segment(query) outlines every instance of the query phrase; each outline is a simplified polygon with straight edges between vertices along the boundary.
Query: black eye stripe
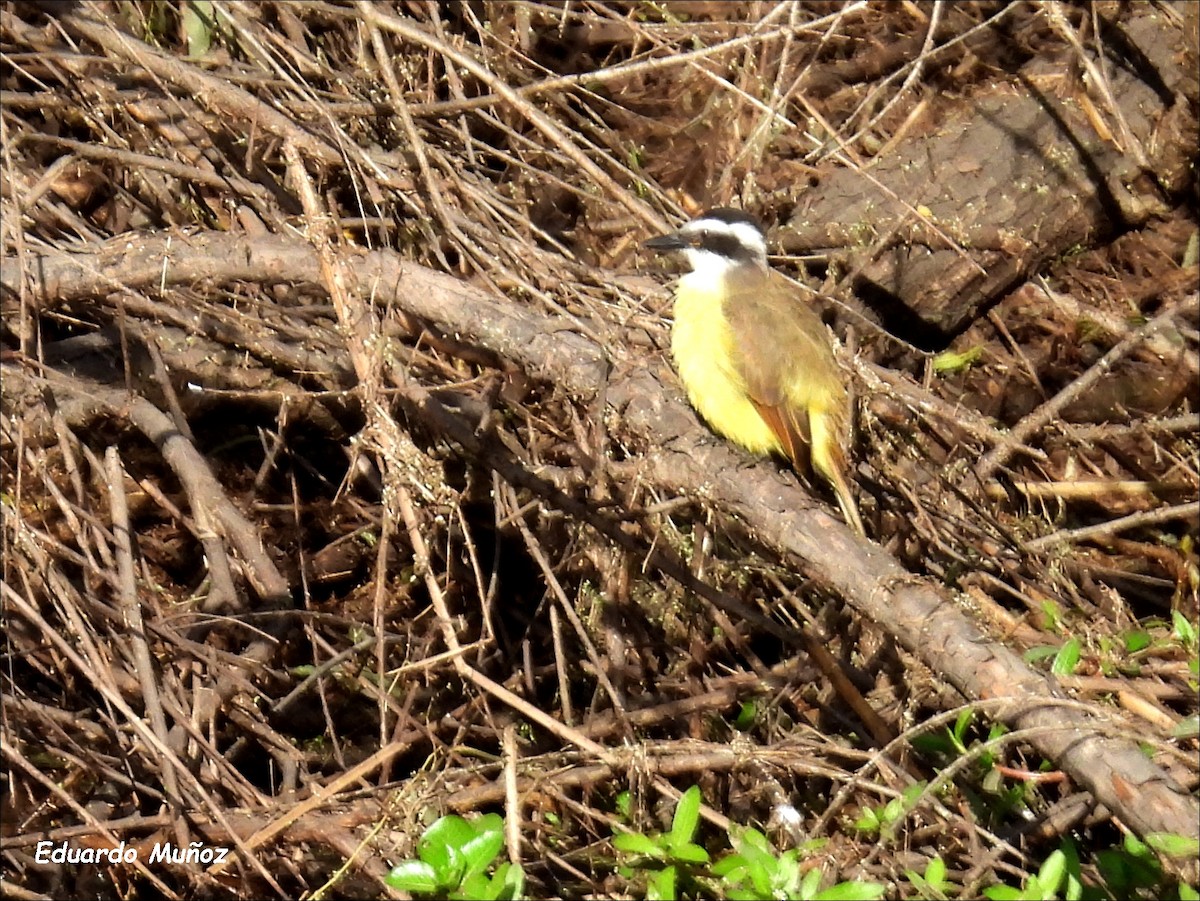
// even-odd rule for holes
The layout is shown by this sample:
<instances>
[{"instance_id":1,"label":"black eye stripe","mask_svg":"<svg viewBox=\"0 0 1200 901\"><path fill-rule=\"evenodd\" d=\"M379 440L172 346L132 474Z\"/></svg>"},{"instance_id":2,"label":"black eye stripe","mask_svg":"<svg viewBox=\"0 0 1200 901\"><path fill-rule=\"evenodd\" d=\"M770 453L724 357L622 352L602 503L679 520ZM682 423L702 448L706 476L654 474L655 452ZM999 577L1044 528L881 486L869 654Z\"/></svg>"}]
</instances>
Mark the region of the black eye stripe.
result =
<instances>
[{"instance_id":1,"label":"black eye stripe","mask_svg":"<svg viewBox=\"0 0 1200 901\"><path fill-rule=\"evenodd\" d=\"M752 260L757 257L756 249L748 247L736 236L728 233L703 230L692 237L690 243L695 247L738 262Z\"/></svg>"}]
</instances>

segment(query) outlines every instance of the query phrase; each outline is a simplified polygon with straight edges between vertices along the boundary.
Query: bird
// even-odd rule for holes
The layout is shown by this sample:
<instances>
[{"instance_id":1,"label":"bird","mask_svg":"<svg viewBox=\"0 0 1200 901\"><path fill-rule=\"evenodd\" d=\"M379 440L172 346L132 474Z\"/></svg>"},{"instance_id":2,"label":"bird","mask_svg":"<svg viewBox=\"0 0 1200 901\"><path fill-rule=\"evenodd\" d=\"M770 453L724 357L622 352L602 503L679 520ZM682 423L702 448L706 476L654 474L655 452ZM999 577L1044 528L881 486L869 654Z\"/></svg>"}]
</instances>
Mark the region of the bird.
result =
<instances>
[{"instance_id":1,"label":"bird","mask_svg":"<svg viewBox=\"0 0 1200 901\"><path fill-rule=\"evenodd\" d=\"M810 467L830 484L845 521L857 534L866 534L847 480L847 459L852 408L845 378L836 361L828 331L816 311L781 274L768 264L765 231L754 217L740 210L721 207L706 211L676 231L644 242L644 247L660 253L681 253L691 269L675 285L671 354L691 404L714 431L757 456L782 455L801 474Z\"/></svg>"}]
</instances>

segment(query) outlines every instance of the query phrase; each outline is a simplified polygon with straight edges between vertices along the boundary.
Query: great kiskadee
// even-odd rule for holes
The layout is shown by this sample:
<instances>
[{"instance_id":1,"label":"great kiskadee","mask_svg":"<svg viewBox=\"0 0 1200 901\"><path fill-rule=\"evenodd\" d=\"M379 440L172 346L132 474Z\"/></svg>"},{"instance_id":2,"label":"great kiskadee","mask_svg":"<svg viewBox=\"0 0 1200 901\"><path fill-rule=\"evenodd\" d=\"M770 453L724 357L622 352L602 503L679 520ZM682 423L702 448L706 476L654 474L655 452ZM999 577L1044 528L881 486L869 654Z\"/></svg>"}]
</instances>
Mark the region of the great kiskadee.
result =
<instances>
[{"instance_id":1,"label":"great kiskadee","mask_svg":"<svg viewBox=\"0 0 1200 901\"><path fill-rule=\"evenodd\" d=\"M672 355L692 405L715 431L757 455L782 454L802 473L808 463L831 484L846 522L860 534L866 534L845 477L851 407L843 375L834 357L828 332L816 312L783 277L768 266L764 231L754 218L735 209L719 208L704 213L675 232L646 242L644 246L660 252L682 252L692 270L678 280L675 291Z\"/></svg>"}]
</instances>

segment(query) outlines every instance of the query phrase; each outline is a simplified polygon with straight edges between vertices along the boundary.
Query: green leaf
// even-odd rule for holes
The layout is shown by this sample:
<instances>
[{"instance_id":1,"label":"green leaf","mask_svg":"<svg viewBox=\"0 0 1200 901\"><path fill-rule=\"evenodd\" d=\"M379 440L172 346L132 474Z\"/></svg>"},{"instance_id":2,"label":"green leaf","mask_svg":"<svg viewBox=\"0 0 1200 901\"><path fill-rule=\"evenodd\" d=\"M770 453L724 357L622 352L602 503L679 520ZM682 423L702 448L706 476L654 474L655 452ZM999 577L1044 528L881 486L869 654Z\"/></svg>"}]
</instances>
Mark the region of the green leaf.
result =
<instances>
[{"instance_id":1,"label":"green leaf","mask_svg":"<svg viewBox=\"0 0 1200 901\"><path fill-rule=\"evenodd\" d=\"M955 725L951 734L960 752L965 751L966 740L966 736L974 717L974 710L968 707L961 711L956 720Z\"/></svg>"},{"instance_id":2,"label":"green leaf","mask_svg":"<svg viewBox=\"0 0 1200 901\"><path fill-rule=\"evenodd\" d=\"M679 862L690 863L707 863L710 859L708 852L702 847L690 842L689 842L670 848L671 858Z\"/></svg>"},{"instance_id":3,"label":"green leaf","mask_svg":"<svg viewBox=\"0 0 1200 901\"><path fill-rule=\"evenodd\" d=\"M458 849L439 842L426 842L422 840L418 845L418 855L421 860L432 867L441 883L447 885L457 885L460 879L463 862Z\"/></svg>"},{"instance_id":4,"label":"green leaf","mask_svg":"<svg viewBox=\"0 0 1200 901\"><path fill-rule=\"evenodd\" d=\"M743 853L757 853L761 855L774 856L774 850L768 838L760 831L753 827L748 827L737 830L736 836L731 836L734 847Z\"/></svg>"},{"instance_id":5,"label":"green leaf","mask_svg":"<svg viewBox=\"0 0 1200 901\"><path fill-rule=\"evenodd\" d=\"M468 825L472 827L477 835L487 832L493 832L503 834L505 825L503 816L496 813L490 813L479 817L473 821L468 821Z\"/></svg>"},{"instance_id":6,"label":"green leaf","mask_svg":"<svg viewBox=\"0 0 1200 901\"><path fill-rule=\"evenodd\" d=\"M1200 892L1195 888L1185 883L1181 883L1178 887L1178 892L1180 901L1200 901Z\"/></svg>"},{"instance_id":7,"label":"green leaf","mask_svg":"<svg viewBox=\"0 0 1200 901\"><path fill-rule=\"evenodd\" d=\"M1110 894L1119 897L1124 896L1133 881L1129 856L1122 852L1112 849L1105 849L1095 855L1096 864L1104 883L1108 887Z\"/></svg>"},{"instance_id":8,"label":"green leaf","mask_svg":"<svg viewBox=\"0 0 1200 901\"><path fill-rule=\"evenodd\" d=\"M468 877L485 872L494 861L497 855L504 845L503 831L493 831L489 830L475 837L463 845L460 852L465 862L464 876Z\"/></svg>"},{"instance_id":9,"label":"green leaf","mask_svg":"<svg viewBox=\"0 0 1200 901\"><path fill-rule=\"evenodd\" d=\"M955 373L968 368L980 358L983 350L981 346L976 346L962 352L945 351L934 357L933 366L935 372L942 375Z\"/></svg>"},{"instance_id":10,"label":"green leaf","mask_svg":"<svg viewBox=\"0 0 1200 901\"><path fill-rule=\"evenodd\" d=\"M423 893L428 894L436 893L440 886L435 872L432 866L424 862L416 860L406 860L394 866L384 879L388 885L395 889L413 894Z\"/></svg>"},{"instance_id":11,"label":"green leaf","mask_svg":"<svg viewBox=\"0 0 1200 901\"><path fill-rule=\"evenodd\" d=\"M928 898L932 891L929 883L924 876L911 869L906 869L904 872L905 877L913 887L917 889L919 895L923 898Z\"/></svg>"},{"instance_id":12,"label":"green leaf","mask_svg":"<svg viewBox=\"0 0 1200 901\"><path fill-rule=\"evenodd\" d=\"M789 857L785 856L779 860L780 866L774 877L773 881L776 888L775 897L781 897L792 898L798 895L804 874L801 873L798 859L794 856Z\"/></svg>"},{"instance_id":13,"label":"green leaf","mask_svg":"<svg viewBox=\"0 0 1200 901\"><path fill-rule=\"evenodd\" d=\"M676 808L670 833L672 846L689 842L695 837L699 821L699 814L702 803L702 795L699 787L694 785L682 794Z\"/></svg>"},{"instance_id":14,"label":"green leaf","mask_svg":"<svg viewBox=\"0 0 1200 901\"><path fill-rule=\"evenodd\" d=\"M752 882L761 893L769 894L771 886L778 883L778 872L780 868L780 862L773 855L759 852L749 860L748 872Z\"/></svg>"},{"instance_id":15,"label":"green leaf","mask_svg":"<svg viewBox=\"0 0 1200 901\"><path fill-rule=\"evenodd\" d=\"M1123 845L1126 851L1132 856L1143 858L1149 857L1149 847L1139 839L1136 835L1131 832L1126 832L1123 837Z\"/></svg>"},{"instance_id":16,"label":"green leaf","mask_svg":"<svg viewBox=\"0 0 1200 901\"><path fill-rule=\"evenodd\" d=\"M664 851L655 841L641 833L629 832L616 835L613 840L614 848L622 852L647 856L655 858L660 858L664 856Z\"/></svg>"},{"instance_id":17,"label":"green leaf","mask_svg":"<svg viewBox=\"0 0 1200 901\"><path fill-rule=\"evenodd\" d=\"M759 858L751 861L747 869L747 874L754 889L759 897L770 897L772 893L773 881L770 869L769 858Z\"/></svg>"},{"instance_id":18,"label":"green leaf","mask_svg":"<svg viewBox=\"0 0 1200 901\"><path fill-rule=\"evenodd\" d=\"M631 793L627 790L621 792L616 796L615 803L615 811L620 818L627 821L630 817L631 803Z\"/></svg>"},{"instance_id":19,"label":"green leaf","mask_svg":"<svg viewBox=\"0 0 1200 901\"><path fill-rule=\"evenodd\" d=\"M676 895L676 881L677 873L675 866L667 866L648 881L647 896L648 901L675 901Z\"/></svg>"},{"instance_id":20,"label":"green leaf","mask_svg":"<svg viewBox=\"0 0 1200 901\"><path fill-rule=\"evenodd\" d=\"M1061 609L1057 603L1050 599L1042 600L1041 607L1044 619L1044 623L1043 628L1049 631L1058 632L1061 625Z\"/></svg>"},{"instance_id":21,"label":"green leaf","mask_svg":"<svg viewBox=\"0 0 1200 901\"><path fill-rule=\"evenodd\" d=\"M1049 855L1040 868L1037 878L1042 887L1044 894L1052 897L1056 896L1066 874L1066 858L1062 850L1056 850Z\"/></svg>"},{"instance_id":22,"label":"green leaf","mask_svg":"<svg viewBox=\"0 0 1200 901\"><path fill-rule=\"evenodd\" d=\"M893 798L884 807L881 818L883 822L890 825L894 823L902 817L904 810L904 800L901 798Z\"/></svg>"},{"instance_id":23,"label":"green leaf","mask_svg":"<svg viewBox=\"0 0 1200 901\"><path fill-rule=\"evenodd\" d=\"M1179 639L1187 645L1195 645L1197 642L1197 628L1195 624L1190 621L1182 611L1176 610L1172 613L1173 629L1173 634Z\"/></svg>"},{"instance_id":24,"label":"green leaf","mask_svg":"<svg viewBox=\"0 0 1200 901\"><path fill-rule=\"evenodd\" d=\"M822 875L820 869L815 868L806 873L801 882L800 889L798 894L801 899L812 899L816 897L819 887Z\"/></svg>"},{"instance_id":25,"label":"green leaf","mask_svg":"<svg viewBox=\"0 0 1200 901\"><path fill-rule=\"evenodd\" d=\"M940 889L945 884L946 870L946 866L943 860L938 856L930 860L926 866L924 876L925 880L935 887Z\"/></svg>"},{"instance_id":26,"label":"green leaf","mask_svg":"<svg viewBox=\"0 0 1200 901\"><path fill-rule=\"evenodd\" d=\"M935 734L923 734L915 736L911 739L911 743L915 749L924 754L932 756L941 755L950 756L958 752L958 748L949 730Z\"/></svg>"},{"instance_id":27,"label":"green leaf","mask_svg":"<svg viewBox=\"0 0 1200 901\"><path fill-rule=\"evenodd\" d=\"M213 0L189 0L183 7L181 14L181 25L185 35L188 47L188 57L194 59L204 56L211 46L213 31Z\"/></svg>"},{"instance_id":28,"label":"green leaf","mask_svg":"<svg viewBox=\"0 0 1200 901\"><path fill-rule=\"evenodd\" d=\"M1193 858L1200 855L1200 841L1189 837L1171 833L1160 832L1146 834L1145 840L1147 845L1162 854L1169 857L1189 857Z\"/></svg>"},{"instance_id":29,"label":"green leaf","mask_svg":"<svg viewBox=\"0 0 1200 901\"><path fill-rule=\"evenodd\" d=\"M723 878L734 874L735 878L746 870L748 866L747 859L741 854L728 854L716 861L710 869L712 875L719 878Z\"/></svg>"},{"instance_id":30,"label":"green leaf","mask_svg":"<svg viewBox=\"0 0 1200 901\"><path fill-rule=\"evenodd\" d=\"M886 885L870 882L846 881L834 885L818 893L814 897L815 901L856 901L860 899L864 901L882 897L886 890Z\"/></svg>"},{"instance_id":31,"label":"green leaf","mask_svg":"<svg viewBox=\"0 0 1200 901\"><path fill-rule=\"evenodd\" d=\"M518 865L507 862L498 869L496 877L503 885L501 897L509 901L522 897L525 879L523 868Z\"/></svg>"},{"instance_id":32,"label":"green leaf","mask_svg":"<svg viewBox=\"0 0 1200 901\"><path fill-rule=\"evenodd\" d=\"M877 811L873 809L867 809L862 814L854 823L854 827L857 831L869 833L878 831L882 825L880 817Z\"/></svg>"},{"instance_id":33,"label":"green leaf","mask_svg":"<svg viewBox=\"0 0 1200 901\"><path fill-rule=\"evenodd\" d=\"M1173 738L1182 739L1194 738L1200 736L1200 715L1193 714L1179 721L1172 729L1171 734Z\"/></svg>"},{"instance_id":34,"label":"green leaf","mask_svg":"<svg viewBox=\"0 0 1200 901\"><path fill-rule=\"evenodd\" d=\"M477 874L463 881L461 887L450 895L451 898L467 901L512 901L520 896L524 886L524 874L521 868L505 861L496 870L491 878L483 874Z\"/></svg>"},{"instance_id":35,"label":"green leaf","mask_svg":"<svg viewBox=\"0 0 1200 901\"><path fill-rule=\"evenodd\" d=\"M476 829L462 817L455 815L446 815L434 822L423 835L418 845L418 856L430 863L421 851L425 850L451 848L458 849L476 836Z\"/></svg>"},{"instance_id":36,"label":"green leaf","mask_svg":"<svg viewBox=\"0 0 1200 901\"><path fill-rule=\"evenodd\" d=\"M1124 646L1127 653L1134 653L1147 647L1151 644L1152 640L1151 636L1145 631L1140 630L1126 633L1124 639Z\"/></svg>"},{"instance_id":37,"label":"green leaf","mask_svg":"<svg viewBox=\"0 0 1200 901\"><path fill-rule=\"evenodd\" d=\"M757 703L753 700L746 700L741 705L737 716L734 721L733 726L737 730L743 732L748 731L755 723L757 716Z\"/></svg>"},{"instance_id":38,"label":"green leaf","mask_svg":"<svg viewBox=\"0 0 1200 901\"><path fill-rule=\"evenodd\" d=\"M1014 887L1006 885L997 885L986 888L983 892L984 896L992 901L1020 901L1022 894L1020 890Z\"/></svg>"},{"instance_id":39,"label":"green leaf","mask_svg":"<svg viewBox=\"0 0 1200 901\"><path fill-rule=\"evenodd\" d=\"M1026 663L1034 664L1044 659L1055 656L1059 651L1059 647L1048 645L1030 647L1024 652L1023 658Z\"/></svg>"},{"instance_id":40,"label":"green leaf","mask_svg":"<svg viewBox=\"0 0 1200 901\"><path fill-rule=\"evenodd\" d=\"M1065 642L1055 657L1051 670L1054 675L1073 675L1079 663L1081 655L1081 644L1077 638L1072 638Z\"/></svg>"},{"instance_id":41,"label":"green leaf","mask_svg":"<svg viewBox=\"0 0 1200 901\"><path fill-rule=\"evenodd\" d=\"M432 867L441 886L447 888L459 888L466 877L482 872L489 866L503 843L503 818L497 814L487 814L472 823L457 815L443 816L433 823L422 836L417 849L420 860Z\"/></svg>"},{"instance_id":42,"label":"green leaf","mask_svg":"<svg viewBox=\"0 0 1200 901\"><path fill-rule=\"evenodd\" d=\"M494 901L498 896L501 887L499 883L495 883L484 874L480 873L475 873L463 879L459 887L449 894L451 899L462 899L462 901Z\"/></svg>"},{"instance_id":43,"label":"green leaf","mask_svg":"<svg viewBox=\"0 0 1200 901\"><path fill-rule=\"evenodd\" d=\"M1064 901L1081 901L1083 896L1084 888L1080 862L1076 845L1070 838L1066 838L1060 846L1065 858L1066 885L1063 891Z\"/></svg>"}]
</instances>

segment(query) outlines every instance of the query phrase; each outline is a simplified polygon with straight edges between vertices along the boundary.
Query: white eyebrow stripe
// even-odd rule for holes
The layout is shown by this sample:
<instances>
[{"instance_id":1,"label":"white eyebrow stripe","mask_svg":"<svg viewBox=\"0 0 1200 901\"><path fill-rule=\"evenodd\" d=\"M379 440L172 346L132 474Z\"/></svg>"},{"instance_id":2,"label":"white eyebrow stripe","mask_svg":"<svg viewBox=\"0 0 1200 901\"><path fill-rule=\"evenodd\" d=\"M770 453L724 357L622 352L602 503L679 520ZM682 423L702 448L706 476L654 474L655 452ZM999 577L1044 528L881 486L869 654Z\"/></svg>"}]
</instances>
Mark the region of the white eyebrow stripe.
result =
<instances>
[{"instance_id":1,"label":"white eyebrow stripe","mask_svg":"<svg viewBox=\"0 0 1200 901\"><path fill-rule=\"evenodd\" d=\"M703 218L692 221L681 230L685 233L692 233L702 230L706 230L712 233L723 234L734 237L741 245L753 251L757 255L766 256L766 248L764 236L758 229L748 223L742 222L729 223L721 220Z\"/></svg>"}]
</instances>

